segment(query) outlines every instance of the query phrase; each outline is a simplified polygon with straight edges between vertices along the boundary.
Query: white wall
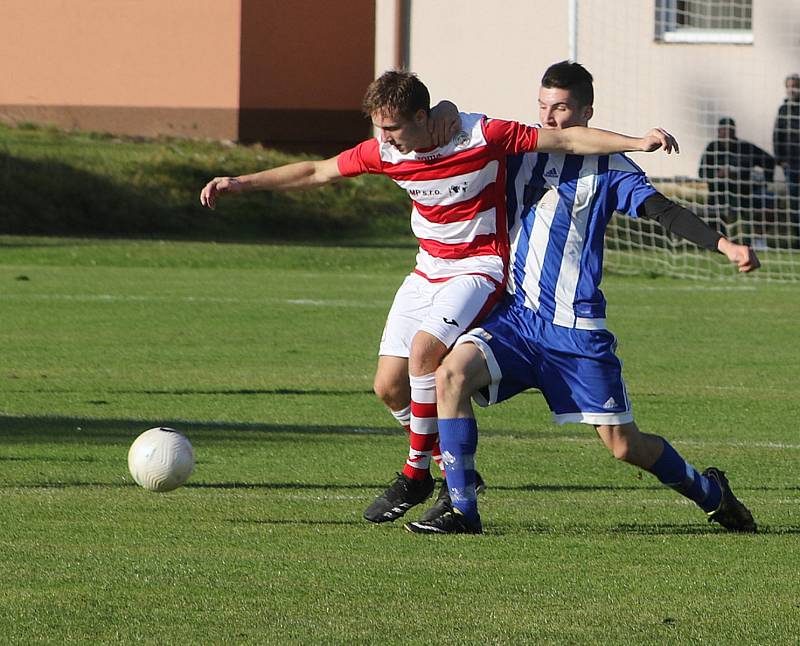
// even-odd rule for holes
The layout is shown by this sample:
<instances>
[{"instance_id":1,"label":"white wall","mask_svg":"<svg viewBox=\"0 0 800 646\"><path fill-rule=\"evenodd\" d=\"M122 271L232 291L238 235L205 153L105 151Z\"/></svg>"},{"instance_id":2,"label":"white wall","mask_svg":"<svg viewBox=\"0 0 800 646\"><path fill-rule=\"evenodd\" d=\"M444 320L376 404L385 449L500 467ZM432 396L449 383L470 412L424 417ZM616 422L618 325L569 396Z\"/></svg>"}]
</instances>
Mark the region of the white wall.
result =
<instances>
[{"instance_id":1,"label":"white wall","mask_svg":"<svg viewBox=\"0 0 800 646\"><path fill-rule=\"evenodd\" d=\"M678 137L682 147L681 156L636 155L636 160L653 176L696 175L701 152L715 132L715 124L720 115L735 117L739 135L772 152L771 135L776 111L784 97L783 80L788 73L800 72L800 0L754 0L753 45L697 45L656 43L654 39L655 0L578 0L578 59L595 75L595 115L592 125L638 135L656 124L666 127ZM430 88L434 102L443 97L454 100L462 109L530 122L536 120L536 94L541 74L549 64L568 58L568 0L503 0L490 3L479 0L411 0L410 66ZM394 65L394 0L377 0L376 75Z\"/></svg>"}]
</instances>

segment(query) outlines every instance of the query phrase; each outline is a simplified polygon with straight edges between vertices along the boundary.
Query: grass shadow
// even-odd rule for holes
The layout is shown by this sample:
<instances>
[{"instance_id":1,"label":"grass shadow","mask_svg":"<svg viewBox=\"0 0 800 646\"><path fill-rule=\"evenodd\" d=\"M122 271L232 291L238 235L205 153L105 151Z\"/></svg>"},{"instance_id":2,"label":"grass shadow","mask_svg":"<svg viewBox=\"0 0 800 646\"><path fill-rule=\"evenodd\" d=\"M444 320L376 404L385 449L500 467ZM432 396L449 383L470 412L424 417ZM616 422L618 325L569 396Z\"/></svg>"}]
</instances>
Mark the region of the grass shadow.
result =
<instances>
[{"instance_id":1,"label":"grass shadow","mask_svg":"<svg viewBox=\"0 0 800 646\"><path fill-rule=\"evenodd\" d=\"M274 436L299 434L304 435L397 435L403 431L398 426L367 428L338 425L297 425L195 421L172 419L165 419L155 422L138 419L100 419L64 416L42 416L38 417L0 416L0 443L13 444L28 442L74 443L126 443L131 441L149 426L164 426L176 428L182 431L192 440L210 440L241 439L242 434L255 440L260 434L265 441Z\"/></svg>"}]
</instances>

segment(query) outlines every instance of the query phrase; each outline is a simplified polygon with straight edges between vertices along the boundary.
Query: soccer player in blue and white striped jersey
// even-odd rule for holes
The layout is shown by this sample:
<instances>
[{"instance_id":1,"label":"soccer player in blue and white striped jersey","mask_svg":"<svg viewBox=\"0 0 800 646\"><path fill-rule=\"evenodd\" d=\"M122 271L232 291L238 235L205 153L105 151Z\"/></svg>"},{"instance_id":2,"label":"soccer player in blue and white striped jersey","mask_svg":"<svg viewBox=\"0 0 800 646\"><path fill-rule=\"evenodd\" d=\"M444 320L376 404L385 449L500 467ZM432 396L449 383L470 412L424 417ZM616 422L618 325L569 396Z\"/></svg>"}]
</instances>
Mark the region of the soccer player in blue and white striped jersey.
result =
<instances>
[{"instance_id":1,"label":"soccer player in blue and white striped jersey","mask_svg":"<svg viewBox=\"0 0 800 646\"><path fill-rule=\"evenodd\" d=\"M657 220L666 230L706 248L724 253L743 273L758 269L759 261L750 247L734 244L704 224L698 217L656 192L640 168L623 154L595 156L528 153L508 159L507 212L516 216L511 223L512 256L507 299L481 325L462 336L436 373L441 453L446 467L448 494L437 500L438 513L426 513L422 520L405 525L415 533L480 533L482 529L474 488L474 461L478 433L470 398L482 405L497 403L532 387L541 390L557 423L578 422L592 425L613 456L652 473L663 483L694 501L712 519L732 531L756 531L752 515L731 491L723 472L713 466L700 473L662 437L640 432L634 421L613 334L606 329L605 300L600 288L605 228L614 212ZM542 128L558 129L587 124L593 113L592 75L579 64L564 61L547 68L539 94L539 111Z\"/></svg>"}]
</instances>

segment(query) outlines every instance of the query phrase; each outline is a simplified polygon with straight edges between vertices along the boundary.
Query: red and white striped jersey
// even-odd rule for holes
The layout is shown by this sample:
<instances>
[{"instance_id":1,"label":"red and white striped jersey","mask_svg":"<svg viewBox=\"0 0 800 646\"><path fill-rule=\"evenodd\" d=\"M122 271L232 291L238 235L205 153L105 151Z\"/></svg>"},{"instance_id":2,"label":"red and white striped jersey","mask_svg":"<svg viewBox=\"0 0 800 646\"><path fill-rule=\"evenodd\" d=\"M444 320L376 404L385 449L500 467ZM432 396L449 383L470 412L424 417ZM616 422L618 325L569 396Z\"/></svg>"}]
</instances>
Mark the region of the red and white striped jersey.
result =
<instances>
[{"instance_id":1,"label":"red and white striped jersey","mask_svg":"<svg viewBox=\"0 0 800 646\"><path fill-rule=\"evenodd\" d=\"M505 198L506 155L535 150L538 139L538 129L510 121L488 119L484 115L461 113L462 129L447 145L429 150L402 153L389 143L382 143L377 138L366 141L340 154L337 163L342 176L353 176L365 173L386 174L407 192L413 203L411 218L412 229L420 244L415 271L430 281L445 280L454 276L468 274L484 275L502 285L506 281L509 251Z\"/></svg>"}]
</instances>

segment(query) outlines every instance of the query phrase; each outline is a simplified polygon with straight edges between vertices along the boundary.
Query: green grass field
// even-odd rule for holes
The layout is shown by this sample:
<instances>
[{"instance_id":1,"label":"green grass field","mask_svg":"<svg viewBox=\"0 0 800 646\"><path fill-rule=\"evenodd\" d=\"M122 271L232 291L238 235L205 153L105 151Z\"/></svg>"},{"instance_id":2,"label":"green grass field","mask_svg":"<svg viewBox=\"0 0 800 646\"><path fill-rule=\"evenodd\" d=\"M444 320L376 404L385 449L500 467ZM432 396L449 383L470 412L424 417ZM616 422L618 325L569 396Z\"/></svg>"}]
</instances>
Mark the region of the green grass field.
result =
<instances>
[{"instance_id":1,"label":"green grass field","mask_svg":"<svg viewBox=\"0 0 800 646\"><path fill-rule=\"evenodd\" d=\"M250 245L105 241L0 237L0 452L0 643L343 643L789 644L800 636L800 490L797 434L800 300L795 286L753 283L745 277L729 284L610 276L604 286L638 422L643 430L664 435L699 468L712 464L723 468L761 526L757 536L731 535L707 523L700 511L649 476L611 459L588 427L553 425L541 396L531 392L480 414L479 467L490 488L481 499L485 536L427 537L408 534L399 523L376 527L361 519L362 511L402 465L407 439L370 393L376 346L391 297L413 261L414 249L407 244L355 247ZM192 440L199 461L188 485L166 495L138 489L127 472L127 447L140 432L155 425L175 425Z\"/></svg>"}]
</instances>

